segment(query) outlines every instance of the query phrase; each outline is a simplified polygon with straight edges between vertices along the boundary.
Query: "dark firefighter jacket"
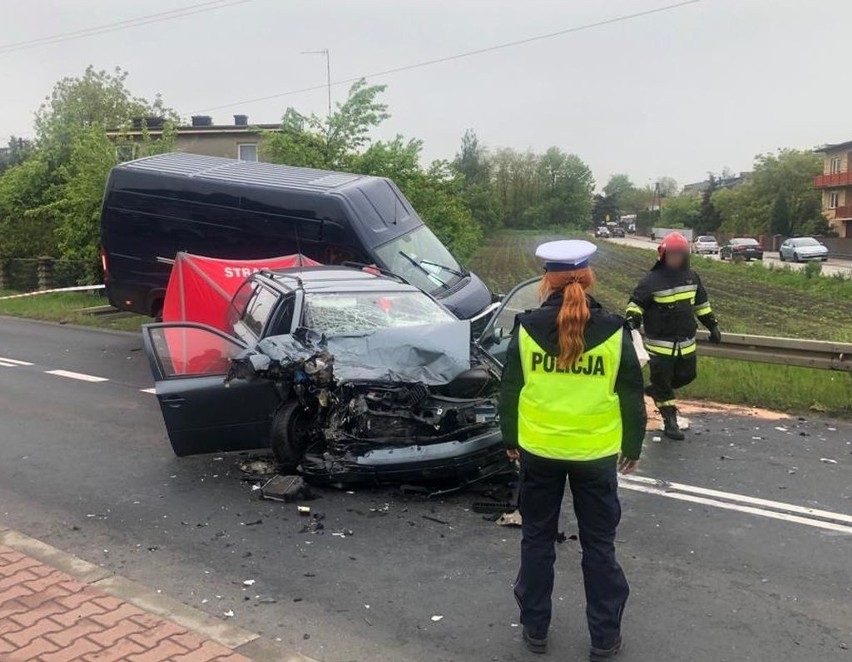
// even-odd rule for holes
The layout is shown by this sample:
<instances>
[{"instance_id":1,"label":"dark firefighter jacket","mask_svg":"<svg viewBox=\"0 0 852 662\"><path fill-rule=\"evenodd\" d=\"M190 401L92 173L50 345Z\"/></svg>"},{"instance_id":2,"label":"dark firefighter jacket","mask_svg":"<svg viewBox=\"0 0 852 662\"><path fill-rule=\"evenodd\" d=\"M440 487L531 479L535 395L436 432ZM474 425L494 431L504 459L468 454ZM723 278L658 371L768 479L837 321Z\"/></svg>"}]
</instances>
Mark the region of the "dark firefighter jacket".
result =
<instances>
[{"instance_id":1,"label":"dark firefighter jacket","mask_svg":"<svg viewBox=\"0 0 852 662\"><path fill-rule=\"evenodd\" d=\"M628 315L637 314L643 317L646 347L651 353L674 354L676 349L684 354L695 351L696 317L708 328L714 327L717 323L705 290L697 273L687 267L680 269L671 269L659 260L634 290L626 311Z\"/></svg>"},{"instance_id":2,"label":"dark firefighter jacket","mask_svg":"<svg viewBox=\"0 0 852 662\"><path fill-rule=\"evenodd\" d=\"M621 432L621 451L628 459L639 459L646 425L642 371L630 335L621 316L607 314L596 301L590 297L591 317L585 329L585 358L594 355L594 349L610 341L616 333L621 335L620 361L614 383L614 390L618 400L615 416L620 416ZM558 335L556 319L562 302L561 292L548 298L540 308L518 315L512 340L509 345L502 377L500 404L500 424L505 445L509 448L519 448L519 403L525 384L520 345L521 327L535 344L544 350L543 367L552 366L559 353ZM579 401L587 395L581 387L584 372L577 370L579 379L554 380L553 387L577 390L576 396L568 393L555 393L541 404L543 412L552 401L569 401L573 396ZM572 418L572 409L568 405L564 411L565 431L577 430L577 421ZM549 455L572 460L570 449ZM589 430L588 435L594 435L597 430ZM585 379L597 378L591 375Z\"/></svg>"}]
</instances>

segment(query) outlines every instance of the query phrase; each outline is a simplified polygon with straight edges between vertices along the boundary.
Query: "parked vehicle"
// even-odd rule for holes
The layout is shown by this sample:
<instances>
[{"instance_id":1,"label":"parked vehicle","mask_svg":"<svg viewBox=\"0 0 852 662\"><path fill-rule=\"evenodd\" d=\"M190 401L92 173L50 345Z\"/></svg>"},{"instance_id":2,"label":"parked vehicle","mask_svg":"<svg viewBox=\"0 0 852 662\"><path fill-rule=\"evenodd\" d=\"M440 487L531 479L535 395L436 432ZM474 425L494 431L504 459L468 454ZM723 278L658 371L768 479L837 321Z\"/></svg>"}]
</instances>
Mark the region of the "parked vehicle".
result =
<instances>
[{"instance_id":1,"label":"parked vehicle","mask_svg":"<svg viewBox=\"0 0 852 662\"><path fill-rule=\"evenodd\" d=\"M763 249L757 240L750 238L733 238L720 248L719 255L721 260L730 259L742 259L746 261L757 260L763 260Z\"/></svg>"},{"instance_id":2,"label":"parked vehicle","mask_svg":"<svg viewBox=\"0 0 852 662\"><path fill-rule=\"evenodd\" d=\"M612 237L623 238L625 237L625 233L624 229L620 226L615 226L611 231L611 233Z\"/></svg>"},{"instance_id":3,"label":"parked vehicle","mask_svg":"<svg viewBox=\"0 0 852 662\"><path fill-rule=\"evenodd\" d=\"M779 257L782 262L788 260L795 262L811 260L816 260L827 261L829 254L828 248L823 244L814 238L810 237L799 237L795 238L789 238L782 243L779 249Z\"/></svg>"},{"instance_id":4,"label":"parked vehicle","mask_svg":"<svg viewBox=\"0 0 852 662\"><path fill-rule=\"evenodd\" d=\"M610 238L610 233L609 229L605 226L597 226L593 235L597 238Z\"/></svg>"},{"instance_id":5,"label":"parked vehicle","mask_svg":"<svg viewBox=\"0 0 852 662\"><path fill-rule=\"evenodd\" d=\"M358 481L401 481L456 478L469 481L506 470L507 462L497 422L496 398L500 379L500 364L471 339L470 322L459 320L437 300L401 280L365 270L318 266L257 273L249 277L232 298L227 332L190 321L143 326L144 345L156 383L156 392L173 449L177 456L270 447L281 465L315 479L334 483Z\"/></svg>"},{"instance_id":6,"label":"parked vehicle","mask_svg":"<svg viewBox=\"0 0 852 662\"><path fill-rule=\"evenodd\" d=\"M324 264L340 264L350 261L373 264L398 274L418 288L435 296L459 318L472 318L492 303L492 294L477 276L465 269L424 223L398 188L389 179L181 153L167 153L121 164L112 169L107 183L101 219L101 247L106 289L111 304L118 308L156 317L160 314L171 266L178 250L216 258L257 259L300 253Z\"/></svg>"},{"instance_id":7,"label":"parked vehicle","mask_svg":"<svg viewBox=\"0 0 852 662\"><path fill-rule=\"evenodd\" d=\"M700 236L695 239L692 245L692 254L718 254L720 250L717 240L713 236L703 235L705 236Z\"/></svg>"}]
</instances>

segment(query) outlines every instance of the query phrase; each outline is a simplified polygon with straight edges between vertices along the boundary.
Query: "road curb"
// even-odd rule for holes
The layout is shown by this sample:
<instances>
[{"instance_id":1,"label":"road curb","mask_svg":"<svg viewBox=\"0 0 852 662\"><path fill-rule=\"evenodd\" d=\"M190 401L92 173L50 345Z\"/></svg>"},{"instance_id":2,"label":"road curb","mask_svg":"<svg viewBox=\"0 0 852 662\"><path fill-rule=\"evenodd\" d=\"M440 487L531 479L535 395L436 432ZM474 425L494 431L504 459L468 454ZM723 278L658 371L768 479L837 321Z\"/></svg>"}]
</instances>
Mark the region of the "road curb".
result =
<instances>
[{"instance_id":1,"label":"road curb","mask_svg":"<svg viewBox=\"0 0 852 662\"><path fill-rule=\"evenodd\" d=\"M256 662L317 662L311 658L291 650L256 633L232 624L160 593L149 587L116 574L106 569L19 532L0 525L0 543L22 554L27 555L107 594L130 603L143 610L165 619L169 620Z\"/></svg>"}]
</instances>

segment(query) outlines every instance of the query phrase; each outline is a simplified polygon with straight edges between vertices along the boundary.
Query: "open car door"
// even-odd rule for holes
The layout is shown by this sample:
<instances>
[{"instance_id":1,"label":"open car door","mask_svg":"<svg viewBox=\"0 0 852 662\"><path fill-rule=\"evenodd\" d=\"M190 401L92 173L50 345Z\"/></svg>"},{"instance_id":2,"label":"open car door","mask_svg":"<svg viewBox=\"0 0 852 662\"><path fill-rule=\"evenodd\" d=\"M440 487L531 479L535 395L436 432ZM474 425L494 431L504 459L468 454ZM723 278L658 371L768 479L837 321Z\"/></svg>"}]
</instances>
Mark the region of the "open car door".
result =
<instances>
[{"instance_id":1,"label":"open car door","mask_svg":"<svg viewBox=\"0 0 852 662\"><path fill-rule=\"evenodd\" d=\"M275 384L269 380L235 381L226 386L224 379L230 365L230 360L246 349L244 343L214 328L200 324L182 322L146 325L143 329L143 340L156 385L156 393L173 450L179 456L225 451L246 450L268 447L271 418L282 400Z\"/></svg>"},{"instance_id":2,"label":"open car door","mask_svg":"<svg viewBox=\"0 0 852 662\"><path fill-rule=\"evenodd\" d=\"M503 299L500 305L483 330L478 340L478 345L503 365L514 327L516 315L539 306L538 289L541 278L535 277L522 282L514 287Z\"/></svg>"}]
</instances>

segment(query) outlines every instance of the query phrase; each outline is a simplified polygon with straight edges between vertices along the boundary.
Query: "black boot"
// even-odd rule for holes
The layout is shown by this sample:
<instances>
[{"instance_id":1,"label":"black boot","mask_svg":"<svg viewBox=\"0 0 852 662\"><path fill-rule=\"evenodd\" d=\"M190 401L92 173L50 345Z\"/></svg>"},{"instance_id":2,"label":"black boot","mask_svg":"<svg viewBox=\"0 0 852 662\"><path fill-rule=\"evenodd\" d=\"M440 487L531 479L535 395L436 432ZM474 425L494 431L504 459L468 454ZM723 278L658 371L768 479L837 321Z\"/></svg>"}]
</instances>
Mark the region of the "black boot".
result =
<instances>
[{"instance_id":1,"label":"black boot","mask_svg":"<svg viewBox=\"0 0 852 662\"><path fill-rule=\"evenodd\" d=\"M589 658L591 662L605 662L614 658L620 654L623 650L623 643L621 637L619 637L616 643L609 647L603 648L599 648L592 646L590 650L590 656Z\"/></svg>"},{"instance_id":2,"label":"black boot","mask_svg":"<svg viewBox=\"0 0 852 662\"><path fill-rule=\"evenodd\" d=\"M526 646L529 651L536 654L543 654L547 652L548 644L548 639L546 634L544 637L533 637L525 627L523 630L523 639Z\"/></svg>"},{"instance_id":3,"label":"black boot","mask_svg":"<svg viewBox=\"0 0 852 662\"><path fill-rule=\"evenodd\" d=\"M679 428L677 418L677 409L673 406L661 406L659 410L664 422L664 430L663 434L670 439L675 440L685 440L685 435Z\"/></svg>"}]
</instances>

